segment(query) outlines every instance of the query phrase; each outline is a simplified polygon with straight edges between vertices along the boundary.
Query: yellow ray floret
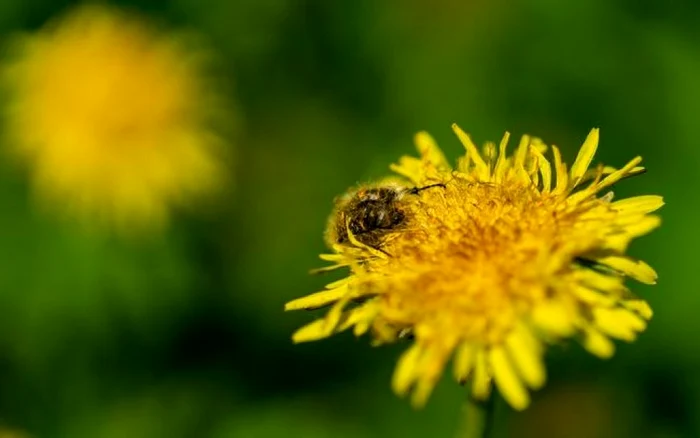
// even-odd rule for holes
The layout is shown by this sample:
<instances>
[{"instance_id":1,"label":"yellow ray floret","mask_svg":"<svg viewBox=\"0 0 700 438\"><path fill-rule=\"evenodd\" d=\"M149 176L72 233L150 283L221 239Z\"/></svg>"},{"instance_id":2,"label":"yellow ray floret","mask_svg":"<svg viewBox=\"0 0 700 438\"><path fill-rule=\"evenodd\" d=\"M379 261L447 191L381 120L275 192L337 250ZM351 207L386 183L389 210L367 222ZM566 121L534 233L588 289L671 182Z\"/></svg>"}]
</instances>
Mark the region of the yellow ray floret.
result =
<instances>
[{"instance_id":1,"label":"yellow ray floret","mask_svg":"<svg viewBox=\"0 0 700 438\"><path fill-rule=\"evenodd\" d=\"M357 336L368 332L375 344L394 342L412 333L414 342L399 359L391 385L398 395L410 395L414 406L423 406L450 360L455 378L460 383L470 383L475 398L488 398L493 383L511 407L521 410L530 404L530 391L542 387L547 379L543 357L547 344L575 336L589 352L603 358L612 356L615 346L611 339L633 341L653 314L647 303L631 294L624 282L628 278L653 285L658 277L650 266L625 254L630 241L660 226L659 218L651 214L663 205L662 197L649 195L614 201L610 187L624 178L643 173L638 156L620 169L603 166L590 167L599 143L599 130L591 130L570 169L563 161L558 148L551 147L552 159L547 158L549 148L540 139L524 136L512 155L507 153L508 133L498 146L490 142L481 153L464 131L454 124L453 128L466 151L453 170L432 138L424 132L415 136L420 158L403 157L391 169L405 178L406 195L400 195L402 226L382 228L380 245L370 247L354 235L348 219L348 242L329 242L334 253L323 257L338 267L350 267L349 276L320 292L286 303L287 311L331 306L326 316L299 329L293 336L295 342L314 341L351 328ZM355 231L366 232L360 225L355 225ZM379 241L376 233L371 241Z\"/></svg>"}]
</instances>

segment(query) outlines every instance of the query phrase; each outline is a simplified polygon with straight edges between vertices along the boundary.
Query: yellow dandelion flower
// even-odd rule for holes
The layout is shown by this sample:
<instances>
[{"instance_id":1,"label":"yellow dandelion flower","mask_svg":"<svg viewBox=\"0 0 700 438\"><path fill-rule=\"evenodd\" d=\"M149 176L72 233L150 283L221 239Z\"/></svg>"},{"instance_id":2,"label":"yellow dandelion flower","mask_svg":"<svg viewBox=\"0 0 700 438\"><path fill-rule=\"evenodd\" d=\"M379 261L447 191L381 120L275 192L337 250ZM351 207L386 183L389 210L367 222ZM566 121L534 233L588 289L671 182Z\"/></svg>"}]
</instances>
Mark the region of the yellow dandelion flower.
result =
<instances>
[{"instance_id":1,"label":"yellow dandelion flower","mask_svg":"<svg viewBox=\"0 0 700 438\"><path fill-rule=\"evenodd\" d=\"M222 138L213 126L222 108L204 72L205 52L189 47L180 36L161 33L139 18L106 6L89 5L81 7L50 23L36 33L16 38L16 55L7 61L2 77L8 96L4 127L9 150L30 169L34 188L38 195L71 215L119 228L163 225L168 220L170 208L211 193L221 187L225 176Z\"/></svg>"},{"instance_id":2,"label":"yellow dandelion flower","mask_svg":"<svg viewBox=\"0 0 700 438\"><path fill-rule=\"evenodd\" d=\"M659 226L659 217L649 214L664 205L660 196L641 196L615 201L609 187L624 178L643 172L639 156L620 169L590 165L600 140L597 128L590 132L570 169L563 163L558 148L552 147L554 163L545 158L547 147L541 140L524 135L513 155L507 154L508 133L499 144L487 143L481 152L456 124L452 127L467 151L453 170L431 137L424 132L415 136L420 158L404 157L392 169L404 179L391 179L354 191L338 200L326 236L333 253L321 256L334 264L327 269L349 267L350 275L320 292L286 303L286 310L309 309L332 305L326 316L299 329L292 337L295 342L318 340L352 327L356 336L369 332L375 344L391 343L407 336L415 340L399 360L391 384L398 395L411 393L414 406L424 405L450 358L457 382L470 382L474 398L487 399L493 382L510 406L521 411L530 403L529 389L541 388L547 378L543 358L546 344L576 335L588 351L604 359L614 354L613 338L632 342L653 314L647 302L633 296L625 285L627 276L648 285L656 282L656 272L645 263L625 255L629 242Z\"/></svg>"}]
</instances>

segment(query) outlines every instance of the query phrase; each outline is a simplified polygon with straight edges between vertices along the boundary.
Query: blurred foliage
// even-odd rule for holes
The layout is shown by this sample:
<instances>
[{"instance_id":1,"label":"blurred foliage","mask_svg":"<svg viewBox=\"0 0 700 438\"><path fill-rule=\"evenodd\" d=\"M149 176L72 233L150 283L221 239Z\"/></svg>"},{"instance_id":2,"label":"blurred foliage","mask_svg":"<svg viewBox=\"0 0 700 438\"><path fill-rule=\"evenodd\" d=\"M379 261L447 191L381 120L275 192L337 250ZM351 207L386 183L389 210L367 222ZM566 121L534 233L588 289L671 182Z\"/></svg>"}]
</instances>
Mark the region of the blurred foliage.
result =
<instances>
[{"instance_id":1,"label":"blurred foliage","mask_svg":"<svg viewBox=\"0 0 700 438\"><path fill-rule=\"evenodd\" d=\"M237 166L232 196L203 217L181 216L167 235L144 241L125 241L88 232L45 215L30 203L25 175L6 164L0 172L0 415L3 424L36 437L369 437L452 436L464 392L453 382L441 384L425 411L416 412L390 392L389 377L400 348L374 349L349 335L310 345L291 346L289 335L311 315L282 313L283 302L321 288L329 279L307 275L323 248L322 233L333 198L354 184L387 174L388 164L411 150L414 131L428 129L453 158L460 149L448 126L456 121L480 142L500 139L502 132L530 133L562 147L569 160L591 127L602 127L600 160L617 166L641 154L649 173L620 185L618 194L651 193L664 195L668 203L661 213L666 225L632 247L632 253L650 262L661 274L658 287L632 287L651 302L656 314L647 332L632 346L621 345L614 359L605 362L585 356L575 344L555 348L549 357L550 383L536 395L532 408L519 415L498 404L496 436L699 437L700 356L696 336L700 329L700 277L691 276L700 241L698 191L700 88L700 6L694 2L611 1L565 2L538 0L372 2L175 0L168 2L133 0L118 2L165 25L197 31L218 54L219 76L230 86L221 92L238 110ZM1 1L0 29L5 39L16 32L36 29L72 3L66 0Z\"/></svg>"}]
</instances>

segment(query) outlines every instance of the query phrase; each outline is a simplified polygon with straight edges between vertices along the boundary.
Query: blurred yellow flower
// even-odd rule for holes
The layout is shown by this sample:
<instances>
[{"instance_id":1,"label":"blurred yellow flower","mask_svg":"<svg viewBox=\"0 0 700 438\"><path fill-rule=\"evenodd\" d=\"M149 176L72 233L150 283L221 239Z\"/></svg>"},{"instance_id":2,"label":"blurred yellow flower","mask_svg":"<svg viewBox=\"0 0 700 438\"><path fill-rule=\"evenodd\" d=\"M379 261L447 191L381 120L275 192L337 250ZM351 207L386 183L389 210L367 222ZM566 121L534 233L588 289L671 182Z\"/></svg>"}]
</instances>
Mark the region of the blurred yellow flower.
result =
<instances>
[{"instance_id":1,"label":"blurred yellow flower","mask_svg":"<svg viewBox=\"0 0 700 438\"><path fill-rule=\"evenodd\" d=\"M391 343L405 337L416 339L399 360L393 379L393 389L400 395L411 393L414 406L423 406L451 357L456 380L463 383L470 379L474 398L488 398L493 381L506 401L518 411L530 404L529 389L541 388L546 378L543 356L546 344L577 335L589 352L606 359L614 353L612 338L631 341L645 328L653 313L646 301L634 297L624 284L627 276L648 285L656 282L656 273L647 264L625 255L629 242L659 226L660 218L649 214L664 205L660 196L641 196L615 201L609 188L622 179L642 172L639 156L620 169L601 166L588 169L598 146L599 130L591 130L569 171L553 145L553 166L545 157L547 146L539 139L523 136L513 156L506 153L508 133L498 146L488 142L481 153L457 125L452 127L467 151L453 170L431 137L421 132L415 138L421 158L403 157L392 169L406 179L391 179L351 192L338 201L326 235L333 253L321 257L335 264L327 268L350 267L350 275L319 292L287 303L286 310L309 309L332 305L326 316L299 329L292 337L295 342L313 341L353 327L355 336L370 332L375 344Z\"/></svg>"},{"instance_id":2,"label":"blurred yellow flower","mask_svg":"<svg viewBox=\"0 0 700 438\"><path fill-rule=\"evenodd\" d=\"M5 427L0 427L0 438L29 438L31 437L27 434L23 432Z\"/></svg>"},{"instance_id":3,"label":"blurred yellow flower","mask_svg":"<svg viewBox=\"0 0 700 438\"><path fill-rule=\"evenodd\" d=\"M40 197L51 202L72 216L119 228L162 226L167 222L171 208L176 205L186 205L198 197L211 194L222 186L226 173L222 158L225 144L213 125L222 112L222 106L204 73L205 54L201 50L189 49L180 36L162 34L140 19L113 8L92 5L81 7L50 23L35 34L17 38L16 55L4 68L3 80L9 94L4 123L10 150L30 169L35 190Z\"/></svg>"}]
</instances>

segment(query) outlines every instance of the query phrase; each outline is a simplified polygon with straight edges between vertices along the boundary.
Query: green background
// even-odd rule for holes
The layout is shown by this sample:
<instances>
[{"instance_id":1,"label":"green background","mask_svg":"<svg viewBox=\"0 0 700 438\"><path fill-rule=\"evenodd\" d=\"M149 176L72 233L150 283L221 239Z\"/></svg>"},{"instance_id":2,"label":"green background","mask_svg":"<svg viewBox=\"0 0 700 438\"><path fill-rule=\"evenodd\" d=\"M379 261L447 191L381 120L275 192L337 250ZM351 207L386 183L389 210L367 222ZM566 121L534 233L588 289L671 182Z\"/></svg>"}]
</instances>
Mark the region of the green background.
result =
<instances>
[{"instance_id":1,"label":"green background","mask_svg":"<svg viewBox=\"0 0 700 438\"><path fill-rule=\"evenodd\" d=\"M607 362L588 356L575 342L553 348L548 356L549 382L525 413L514 413L500 401L496 406L496 437L700 437L700 315L698 166L700 161L700 2L686 1L591 0L586 2L532 1L372 1L276 0L224 1L177 0L121 3L170 28L197 31L218 56L215 67L233 111L235 168L233 188L221 204L201 215L180 213L164 237L133 241L92 234L35 210L24 173L10 165L0 165L0 422L36 437L170 437L255 438L278 437L442 437L454 434L464 390L445 376L425 410L417 411L391 393L389 382L394 363L404 345L376 349L348 334L317 343L292 346L291 332L314 316L306 312L282 313L283 302L318 290L333 277L308 276L310 268L322 266L316 255L324 250L322 234L334 197L352 185L385 175L399 155L413 153L412 136L417 130L429 130L452 158L462 151L449 126L456 121L478 141L499 140L506 129L517 136L528 132L560 146L569 162L591 127L601 127L600 161L619 167L635 155L643 155L648 174L619 184L615 195L660 194L666 198L662 228L631 246L631 253L648 261L661 275L657 287L633 285L633 290L650 301L656 313L648 329L634 345L620 344L616 356ZM71 3L46 0L0 1L0 29L4 40L16 32L36 29Z\"/></svg>"}]
</instances>

